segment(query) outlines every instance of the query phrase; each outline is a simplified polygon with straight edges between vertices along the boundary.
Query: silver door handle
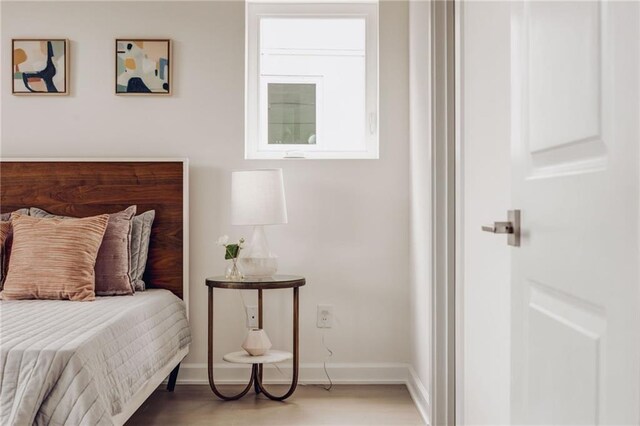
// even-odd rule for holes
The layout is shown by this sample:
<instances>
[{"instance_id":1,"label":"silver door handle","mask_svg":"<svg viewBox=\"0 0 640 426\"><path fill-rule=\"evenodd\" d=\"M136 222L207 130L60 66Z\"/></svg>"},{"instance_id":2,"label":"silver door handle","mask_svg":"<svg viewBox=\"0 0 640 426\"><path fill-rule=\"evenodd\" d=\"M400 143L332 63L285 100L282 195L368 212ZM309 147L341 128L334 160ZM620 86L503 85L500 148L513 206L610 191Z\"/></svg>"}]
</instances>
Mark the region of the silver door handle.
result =
<instances>
[{"instance_id":1,"label":"silver door handle","mask_svg":"<svg viewBox=\"0 0 640 426\"><path fill-rule=\"evenodd\" d=\"M494 226L482 226L482 231L489 232L499 234L511 234L514 232L514 228L511 222L494 222Z\"/></svg>"},{"instance_id":2,"label":"silver door handle","mask_svg":"<svg viewBox=\"0 0 640 426\"><path fill-rule=\"evenodd\" d=\"M508 245L517 247L520 246L520 218L521 214L520 210L508 210L508 221L504 222L494 222L494 226L482 226L482 231L498 234L508 234Z\"/></svg>"}]
</instances>

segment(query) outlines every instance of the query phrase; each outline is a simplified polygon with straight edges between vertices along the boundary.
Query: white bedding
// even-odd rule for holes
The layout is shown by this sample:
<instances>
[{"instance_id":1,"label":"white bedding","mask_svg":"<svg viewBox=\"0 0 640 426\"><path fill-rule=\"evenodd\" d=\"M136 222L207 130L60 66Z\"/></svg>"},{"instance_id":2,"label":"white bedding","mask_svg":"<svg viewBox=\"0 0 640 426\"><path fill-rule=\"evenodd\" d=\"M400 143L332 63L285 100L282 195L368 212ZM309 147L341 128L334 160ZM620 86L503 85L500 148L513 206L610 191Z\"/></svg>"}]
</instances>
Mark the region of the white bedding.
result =
<instances>
[{"instance_id":1,"label":"white bedding","mask_svg":"<svg viewBox=\"0 0 640 426\"><path fill-rule=\"evenodd\" d=\"M113 424L112 420L151 376L163 367L183 348L191 342L184 303L167 290L148 290L131 296L99 297L93 302L47 301L0 301L0 424L5 425L82 425Z\"/></svg>"}]
</instances>

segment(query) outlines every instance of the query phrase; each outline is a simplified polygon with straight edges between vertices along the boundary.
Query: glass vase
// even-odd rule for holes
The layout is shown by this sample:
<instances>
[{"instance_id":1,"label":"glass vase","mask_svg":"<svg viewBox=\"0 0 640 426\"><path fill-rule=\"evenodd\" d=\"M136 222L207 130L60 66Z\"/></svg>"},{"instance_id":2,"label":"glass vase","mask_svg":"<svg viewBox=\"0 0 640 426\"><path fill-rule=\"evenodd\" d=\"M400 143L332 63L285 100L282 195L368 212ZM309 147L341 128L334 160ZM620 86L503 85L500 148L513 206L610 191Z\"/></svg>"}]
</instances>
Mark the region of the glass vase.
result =
<instances>
[{"instance_id":1,"label":"glass vase","mask_svg":"<svg viewBox=\"0 0 640 426\"><path fill-rule=\"evenodd\" d=\"M239 268L238 263L238 258L233 258L228 264L225 274L226 278L232 281L241 281L244 277Z\"/></svg>"}]
</instances>

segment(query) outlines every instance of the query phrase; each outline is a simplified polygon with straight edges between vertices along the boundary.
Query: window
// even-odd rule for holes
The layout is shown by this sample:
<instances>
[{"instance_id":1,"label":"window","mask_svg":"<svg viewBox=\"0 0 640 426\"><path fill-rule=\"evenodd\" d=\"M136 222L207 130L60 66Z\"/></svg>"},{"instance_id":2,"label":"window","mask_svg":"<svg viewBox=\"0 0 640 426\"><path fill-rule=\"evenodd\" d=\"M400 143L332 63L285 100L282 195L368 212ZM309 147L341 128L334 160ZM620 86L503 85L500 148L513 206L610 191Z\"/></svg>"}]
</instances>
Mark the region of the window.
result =
<instances>
[{"instance_id":1,"label":"window","mask_svg":"<svg viewBox=\"0 0 640 426\"><path fill-rule=\"evenodd\" d=\"M247 3L247 57L245 159L306 158L378 158L378 3L305 4L301 3Z\"/></svg>"}]
</instances>

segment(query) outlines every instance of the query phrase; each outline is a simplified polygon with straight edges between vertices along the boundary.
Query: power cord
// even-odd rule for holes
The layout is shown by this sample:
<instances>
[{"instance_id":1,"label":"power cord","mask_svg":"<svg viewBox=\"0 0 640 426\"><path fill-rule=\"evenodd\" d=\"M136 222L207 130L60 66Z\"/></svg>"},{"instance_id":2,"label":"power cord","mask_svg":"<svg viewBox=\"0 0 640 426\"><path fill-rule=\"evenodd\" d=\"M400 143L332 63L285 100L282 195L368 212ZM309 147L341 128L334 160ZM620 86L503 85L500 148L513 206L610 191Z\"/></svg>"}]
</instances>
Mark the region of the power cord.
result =
<instances>
[{"instance_id":1,"label":"power cord","mask_svg":"<svg viewBox=\"0 0 640 426\"><path fill-rule=\"evenodd\" d=\"M325 390L329 391L333 388L333 383L330 377L326 366L327 362L333 355L333 351L326 345L325 340L325 334L323 331L322 336L322 343L325 348L328 352L329 354L325 359L323 363L323 368L326 376L329 381L329 386L327 387L322 386Z\"/></svg>"},{"instance_id":2,"label":"power cord","mask_svg":"<svg viewBox=\"0 0 640 426\"><path fill-rule=\"evenodd\" d=\"M329 391L333 388L333 383L331 378L328 372L327 365L328 360L333 356L333 351L326 345L325 340L325 334L323 331L322 338L322 344L329 354L323 362L323 369L326 376L329 382L329 386L327 386L316 384L312 384L310 385L301 381L298 382L302 386L318 386L323 388L324 390ZM286 377L289 380L291 380L291 377L282 371L277 364L272 364L282 376Z\"/></svg>"}]
</instances>

